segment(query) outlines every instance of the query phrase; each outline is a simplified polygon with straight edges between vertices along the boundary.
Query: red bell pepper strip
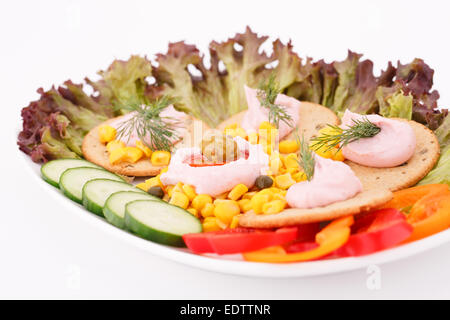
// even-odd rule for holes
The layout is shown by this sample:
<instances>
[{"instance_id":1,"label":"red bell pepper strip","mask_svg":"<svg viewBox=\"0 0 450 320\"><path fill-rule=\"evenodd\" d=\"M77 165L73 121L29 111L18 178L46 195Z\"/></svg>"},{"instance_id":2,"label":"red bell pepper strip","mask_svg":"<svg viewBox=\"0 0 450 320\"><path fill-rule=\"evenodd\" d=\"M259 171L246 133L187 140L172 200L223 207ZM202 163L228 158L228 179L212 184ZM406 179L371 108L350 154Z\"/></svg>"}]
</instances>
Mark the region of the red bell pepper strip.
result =
<instances>
[{"instance_id":1,"label":"red bell pepper strip","mask_svg":"<svg viewBox=\"0 0 450 320\"><path fill-rule=\"evenodd\" d=\"M315 248L301 252L289 253L281 246L275 246L260 250L246 253L243 254L244 259L247 261L280 263L306 261L314 260L325 256L339 248L345 244L349 238L350 234L350 227L354 221L352 216L349 216L335 220L329 224L316 235L315 240L318 246Z\"/></svg>"},{"instance_id":2,"label":"red bell pepper strip","mask_svg":"<svg viewBox=\"0 0 450 320\"><path fill-rule=\"evenodd\" d=\"M403 213L396 209L381 209L369 213L356 221L352 229L355 233L351 235L347 243L335 251L331 256L336 257L361 256L386 249L394 246L400 243L409 237L414 229L408 224Z\"/></svg>"},{"instance_id":3,"label":"red bell pepper strip","mask_svg":"<svg viewBox=\"0 0 450 320\"><path fill-rule=\"evenodd\" d=\"M297 239L298 231L298 227L287 227L274 230L259 230L247 228L237 228L224 230L215 232L199 233L183 235L183 239L188 248L195 253L203 253L232 254L253 251L272 246L280 245Z\"/></svg>"}]
</instances>

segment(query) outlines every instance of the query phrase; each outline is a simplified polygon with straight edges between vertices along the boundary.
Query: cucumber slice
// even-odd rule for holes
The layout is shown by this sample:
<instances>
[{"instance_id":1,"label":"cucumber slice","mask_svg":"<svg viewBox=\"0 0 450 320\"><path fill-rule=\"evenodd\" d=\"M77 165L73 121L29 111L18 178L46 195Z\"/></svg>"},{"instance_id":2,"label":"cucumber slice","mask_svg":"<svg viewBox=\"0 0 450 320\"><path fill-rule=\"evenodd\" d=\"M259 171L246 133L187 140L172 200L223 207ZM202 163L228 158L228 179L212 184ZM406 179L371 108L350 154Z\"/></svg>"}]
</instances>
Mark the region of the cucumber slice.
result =
<instances>
[{"instance_id":1,"label":"cucumber slice","mask_svg":"<svg viewBox=\"0 0 450 320\"><path fill-rule=\"evenodd\" d=\"M86 209L100 216L103 216L103 208L106 201L111 194L121 191L131 191L143 194L148 195L147 193L142 190L137 188L131 184L121 181L117 181L106 179L95 179L87 182L84 186L82 192L82 202Z\"/></svg>"},{"instance_id":2,"label":"cucumber slice","mask_svg":"<svg viewBox=\"0 0 450 320\"><path fill-rule=\"evenodd\" d=\"M75 159L59 159L57 160L53 160L46 163L41 167L41 175L43 180L56 187L59 187L59 180L62 173L66 170L71 168L82 167L92 167L101 169L101 167L90 162L85 160Z\"/></svg>"},{"instance_id":3,"label":"cucumber slice","mask_svg":"<svg viewBox=\"0 0 450 320\"><path fill-rule=\"evenodd\" d=\"M187 211L179 207L171 205L162 201L136 200L125 205L125 221L126 227L137 235L141 237L155 242L172 246L182 247L185 246L182 235L189 233L198 233L202 231L202 226L199 219L198 219Z\"/></svg>"},{"instance_id":4,"label":"cucumber slice","mask_svg":"<svg viewBox=\"0 0 450 320\"><path fill-rule=\"evenodd\" d=\"M84 167L80 167L65 170L60 178L59 184L60 188L65 195L72 200L79 203L82 203L82 191L84 184L90 180L97 179L107 179L119 181L124 181L123 179L116 175L103 169Z\"/></svg>"},{"instance_id":5,"label":"cucumber slice","mask_svg":"<svg viewBox=\"0 0 450 320\"><path fill-rule=\"evenodd\" d=\"M145 193L130 191L122 191L111 194L106 201L103 207L103 214L108 222L120 228L125 229L125 222L124 218L125 214L125 206L130 202L137 200L146 200L161 201L161 199Z\"/></svg>"}]
</instances>

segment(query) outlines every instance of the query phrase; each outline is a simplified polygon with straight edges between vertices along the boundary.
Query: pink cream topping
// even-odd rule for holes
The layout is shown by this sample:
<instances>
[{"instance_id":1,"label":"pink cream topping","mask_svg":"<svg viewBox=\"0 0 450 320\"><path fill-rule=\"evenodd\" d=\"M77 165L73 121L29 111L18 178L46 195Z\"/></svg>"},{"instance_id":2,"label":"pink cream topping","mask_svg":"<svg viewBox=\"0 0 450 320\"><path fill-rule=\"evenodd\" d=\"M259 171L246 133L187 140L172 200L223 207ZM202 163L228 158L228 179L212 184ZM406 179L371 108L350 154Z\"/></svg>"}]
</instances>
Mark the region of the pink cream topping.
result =
<instances>
[{"instance_id":1,"label":"pink cream topping","mask_svg":"<svg viewBox=\"0 0 450 320\"><path fill-rule=\"evenodd\" d=\"M161 174L160 179L164 185L174 185L179 182L193 186L198 194L208 194L212 196L216 196L228 191L238 184L242 183L249 188L253 186L257 177L261 175L268 167L269 160L268 156L263 150L261 145L254 145L239 137L233 138L237 143L240 155L238 159L221 165L209 166L190 166L190 160L202 158L202 156L200 148L179 148L172 157L167 172Z\"/></svg>"},{"instance_id":2,"label":"pink cream topping","mask_svg":"<svg viewBox=\"0 0 450 320\"><path fill-rule=\"evenodd\" d=\"M165 122L173 125L175 135L171 140L172 144L182 139L185 134L186 134L187 130L184 124L184 122L190 117L183 112L180 112L175 109L173 105L169 105L168 107L163 110L160 114L160 118L167 118ZM115 121L111 122L109 125L117 129L119 129L121 125L132 118L135 114L135 112L131 112L126 114ZM129 136L124 136L119 139L129 146L136 146L136 141L140 140L136 131L135 131ZM150 136L146 140L150 144Z\"/></svg>"},{"instance_id":3,"label":"pink cream topping","mask_svg":"<svg viewBox=\"0 0 450 320\"><path fill-rule=\"evenodd\" d=\"M269 121L269 110L261 106L260 102L257 96L257 90L244 86L248 106L248 110L245 113L241 125L247 132L253 132L258 131L260 124L265 121ZM278 131L279 137L280 140L289 134L297 124L299 120L299 109L301 102L291 97L282 94L278 94L275 103L285 108L286 112L292 119L292 126L291 126L280 120Z\"/></svg>"},{"instance_id":4,"label":"pink cream topping","mask_svg":"<svg viewBox=\"0 0 450 320\"><path fill-rule=\"evenodd\" d=\"M342 119L342 123L341 127L345 129L354 124L353 120L361 120L365 117L381 129L379 133L370 138L362 138L346 145L342 149L344 157L354 162L365 166L382 168L389 167L394 167L402 164L409 160L413 155L416 147L416 138L412 127L406 122L390 119L377 115L370 115L364 116L346 110Z\"/></svg>"},{"instance_id":5,"label":"pink cream topping","mask_svg":"<svg viewBox=\"0 0 450 320\"><path fill-rule=\"evenodd\" d=\"M362 185L360 181L348 165L340 161L336 161L315 155L314 175L311 181L302 181L291 186L288 190L286 195L286 199L290 207L299 208L312 208L325 206L340 201L350 199L362 191Z\"/></svg>"}]
</instances>

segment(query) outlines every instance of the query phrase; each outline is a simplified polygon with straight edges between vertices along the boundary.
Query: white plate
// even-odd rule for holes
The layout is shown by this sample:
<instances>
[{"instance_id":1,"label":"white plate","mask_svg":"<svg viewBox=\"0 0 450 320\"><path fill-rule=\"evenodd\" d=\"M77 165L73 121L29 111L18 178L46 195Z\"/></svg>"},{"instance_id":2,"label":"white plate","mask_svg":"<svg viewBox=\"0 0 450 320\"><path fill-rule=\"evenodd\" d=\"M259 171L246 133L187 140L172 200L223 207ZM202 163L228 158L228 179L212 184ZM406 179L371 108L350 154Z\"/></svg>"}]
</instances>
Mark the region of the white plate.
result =
<instances>
[{"instance_id":1,"label":"white plate","mask_svg":"<svg viewBox=\"0 0 450 320\"><path fill-rule=\"evenodd\" d=\"M284 264L276 264L249 262L242 261L239 254L226 257L212 257L193 254L184 249L173 248L148 241L115 227L96 215L87 211L81 206L65 197L61 192L41 179L40 174L40 165L32 162L30 158L18 150L20 157L29 171L41 188L48 190L49 195L58 201L72 213L77 215L92 225L152 254L172 260L176 262L211 271L237 275L273 278L301 277L335 273L363 268L375 264L380 264L405 258L439 246L450 241L450 229L421 240L377 253L361 257L334 259L308 262Z\"/></svg>"}]
</instances>

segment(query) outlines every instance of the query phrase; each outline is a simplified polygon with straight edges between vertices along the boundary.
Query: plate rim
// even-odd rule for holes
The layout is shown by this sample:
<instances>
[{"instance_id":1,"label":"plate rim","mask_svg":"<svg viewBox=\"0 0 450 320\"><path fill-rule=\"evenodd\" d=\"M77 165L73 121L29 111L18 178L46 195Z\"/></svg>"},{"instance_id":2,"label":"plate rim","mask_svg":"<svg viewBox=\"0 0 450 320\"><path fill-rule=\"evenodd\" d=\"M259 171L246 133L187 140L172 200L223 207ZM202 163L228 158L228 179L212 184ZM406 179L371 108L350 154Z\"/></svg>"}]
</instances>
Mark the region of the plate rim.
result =
<instances>
[{"instance_id":1,"label":"plate rim","mask_svg":"<svg viewBox=\"0 0 450 320\"><path fill-rule=\"evenodd\" d=\"M297 278L333 274L352 271L374 265L379 265L404 259L424 252L450 242L450 228L444 231L420 240L364 256L302 262L281 264L254 262L239 260L232 260L191 253L185 249L175 248L159 244L139 237L131 233L113 226L104 219L88 211L83 207L67 198L55 187L44 181L36 171L40 171L40 165L34 162L23 152L17 148L16 151L30 174L36 181L38 186L43 186L63 207L68 207L68 211L105 232L122 240L129 244L158 257L167 259L180 264L200 269L224 274L262 278Z\"/></svg>"}]
</instances>

